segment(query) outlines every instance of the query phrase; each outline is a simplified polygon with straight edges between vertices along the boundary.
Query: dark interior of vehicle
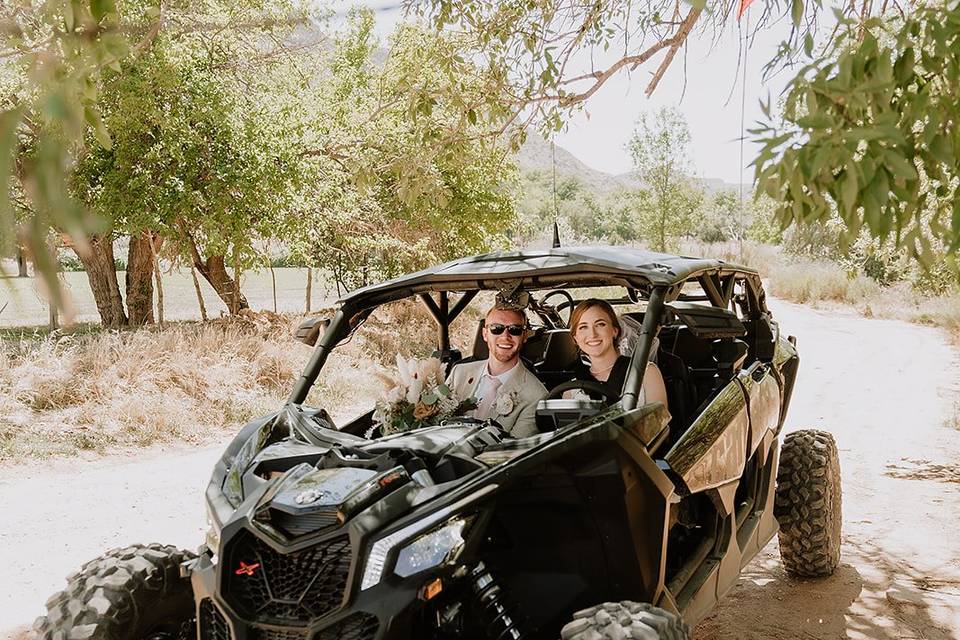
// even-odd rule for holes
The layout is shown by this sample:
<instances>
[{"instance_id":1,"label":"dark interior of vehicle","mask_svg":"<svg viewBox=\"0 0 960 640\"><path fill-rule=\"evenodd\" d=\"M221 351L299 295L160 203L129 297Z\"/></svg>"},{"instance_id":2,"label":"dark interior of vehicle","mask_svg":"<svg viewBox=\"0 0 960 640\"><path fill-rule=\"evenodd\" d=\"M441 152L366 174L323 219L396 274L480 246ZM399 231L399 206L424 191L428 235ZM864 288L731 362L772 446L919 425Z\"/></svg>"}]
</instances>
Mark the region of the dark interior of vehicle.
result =
<instances>
[{"instance_id":1,"label":"dark interior of vehicle","mask_svg":"<svg viewBox=\"0 0 960 640\"><path fill-rule=\"evenodd\" d=\"M732 310L703 304L676 301L667 305L664 323L650 353L650 360L659 367L664 378L674 430L681 430L690 424L707 402L741 370L751 355L756 359L756 355L750 353L748 328ZM546 326L534 326L523 348L520 357L549 390L574 378L570 366L578 357L577 348L568 328ZM477 325L470 357L462 358L458 350L433 353L451 366L488 358L488 349L482 335L483 321ZM628 311L619 315L622 330L621 351L628 354L635 348L643 318L643 311ZM574 301L561 303L561 314ZM621 303L630 300L616 300Z\"/></svg>"}]
</instances>

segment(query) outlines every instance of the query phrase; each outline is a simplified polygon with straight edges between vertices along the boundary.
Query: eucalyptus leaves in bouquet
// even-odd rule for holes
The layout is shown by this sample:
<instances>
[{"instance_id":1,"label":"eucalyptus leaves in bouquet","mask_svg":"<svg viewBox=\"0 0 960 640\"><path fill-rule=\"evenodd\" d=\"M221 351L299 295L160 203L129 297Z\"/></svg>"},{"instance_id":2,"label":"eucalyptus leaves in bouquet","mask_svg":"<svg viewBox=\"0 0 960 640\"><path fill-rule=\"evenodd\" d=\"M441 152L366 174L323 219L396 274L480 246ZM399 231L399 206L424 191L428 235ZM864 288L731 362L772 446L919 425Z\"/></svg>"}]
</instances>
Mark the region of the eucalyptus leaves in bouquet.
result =
<instances>
[{"instance_id":1,"label":"eucalyptus leaves in bouquet","mask_svg":"<svg viewBox=\"0 0 960 640\"><path fill-rule=\"evenodd\" d=\"M445 383L443 365L437 357L420 360L414 358L406 359L398 354L396 372L378 371L374 374L384 385L385 391L376 403L373 419L376 426L371 431L379 431L382 436L439 424L443 421L476 408L477 404L474 398L458 398Z\"/></svg>"}]
</instances>

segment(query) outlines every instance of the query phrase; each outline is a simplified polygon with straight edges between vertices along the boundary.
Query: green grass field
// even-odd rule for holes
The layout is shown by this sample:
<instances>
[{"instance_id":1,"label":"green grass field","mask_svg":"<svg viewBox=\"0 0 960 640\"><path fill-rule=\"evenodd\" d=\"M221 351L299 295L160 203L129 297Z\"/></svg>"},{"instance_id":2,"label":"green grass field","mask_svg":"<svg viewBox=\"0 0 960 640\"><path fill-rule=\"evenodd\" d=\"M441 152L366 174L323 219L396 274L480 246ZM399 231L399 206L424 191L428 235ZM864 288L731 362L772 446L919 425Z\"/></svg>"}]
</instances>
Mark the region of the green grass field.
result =
<instances>
[{"instance_id":1,"label":"green grass field","mask_svg":"<svg viewBox=\"0 0 960 640\"><path fill-rule=\"evenodd\" d=\"M42 284L37 278L0 278L0 327L45 326L48 322L48 305L41 291ZM164 320L192 320L201 318L197 298L189 270L178 270L162 275L164 298ZM276 268L275 272L277 283L277 311L281 313L302 313L305 309L306 270L298 268ZM74 311L74 322L98 322L99 318L85 272L69 272L61 274ZM269 270L264 269L259 271L248 271L243 274L242 289L253 310L274 310L271 277ZM336 298L336 290L317 278L315 273L311 308L331 305ZM201 286L208 315L213 318L227 313L226 307L208 284L201 278ZM125 272L118 272L118 280L123 295Z\"/></svg>"}]
</instances>

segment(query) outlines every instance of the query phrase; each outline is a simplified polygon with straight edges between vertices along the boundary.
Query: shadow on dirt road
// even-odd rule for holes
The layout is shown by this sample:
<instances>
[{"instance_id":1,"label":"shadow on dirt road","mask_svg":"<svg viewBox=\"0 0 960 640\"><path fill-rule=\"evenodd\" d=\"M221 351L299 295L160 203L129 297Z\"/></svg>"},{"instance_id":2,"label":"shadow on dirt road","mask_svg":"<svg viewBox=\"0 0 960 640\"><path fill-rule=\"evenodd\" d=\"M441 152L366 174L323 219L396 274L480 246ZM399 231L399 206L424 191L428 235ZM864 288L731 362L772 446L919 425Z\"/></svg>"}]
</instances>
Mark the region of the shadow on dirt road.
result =
<instances>
[{"instance_id":1,"label":"shadow on dirt road","mask_svg":"<svg viewBox=\"0 0 960 640\"><path fill-rule=\"evenodd\" d=\"M926 573L868 543L857 546L846 542L843 551L843 561L835 574L823 579L795 579L784 573L775 541L743 573L739 582L722 600L720 606L696 628L695 640L745 640L806 638L812 640L832 640L843 638L870 640L900 640L904 639L949 640L955 638L950 621L960 605L960 584L934 580Z\"/></svg>"}]
</instances>

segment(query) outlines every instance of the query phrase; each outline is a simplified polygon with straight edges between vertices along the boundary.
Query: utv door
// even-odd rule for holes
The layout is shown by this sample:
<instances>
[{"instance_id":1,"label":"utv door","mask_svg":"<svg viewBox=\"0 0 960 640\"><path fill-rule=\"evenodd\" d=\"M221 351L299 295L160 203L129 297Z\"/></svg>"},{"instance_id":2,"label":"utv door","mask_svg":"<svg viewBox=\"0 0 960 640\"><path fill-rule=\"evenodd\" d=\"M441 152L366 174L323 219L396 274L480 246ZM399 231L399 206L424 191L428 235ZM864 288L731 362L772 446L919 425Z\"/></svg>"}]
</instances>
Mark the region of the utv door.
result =
<instances>
[{"instance_id":1,"label":"utv door","mask_svg":"<svg viewBox=\"0 0 960 640\"><path fill-rule=\"evenodd\" d=\"M681 568L668 578L667 585L688 623L695 624L735 582L743 566L759 552L776 532L772 506L778 448L776 435L781 407L779 385L770 365L756 362L729 381L696 418L691 426L666 455L665 460L689 492L678 512L678 526L698 533L696 545L689 542L667 550L669 554L682 554L669 560L667 565ZM673 538L679 540L684 532L681 528Z\"/></svg>"}]
</instances>

